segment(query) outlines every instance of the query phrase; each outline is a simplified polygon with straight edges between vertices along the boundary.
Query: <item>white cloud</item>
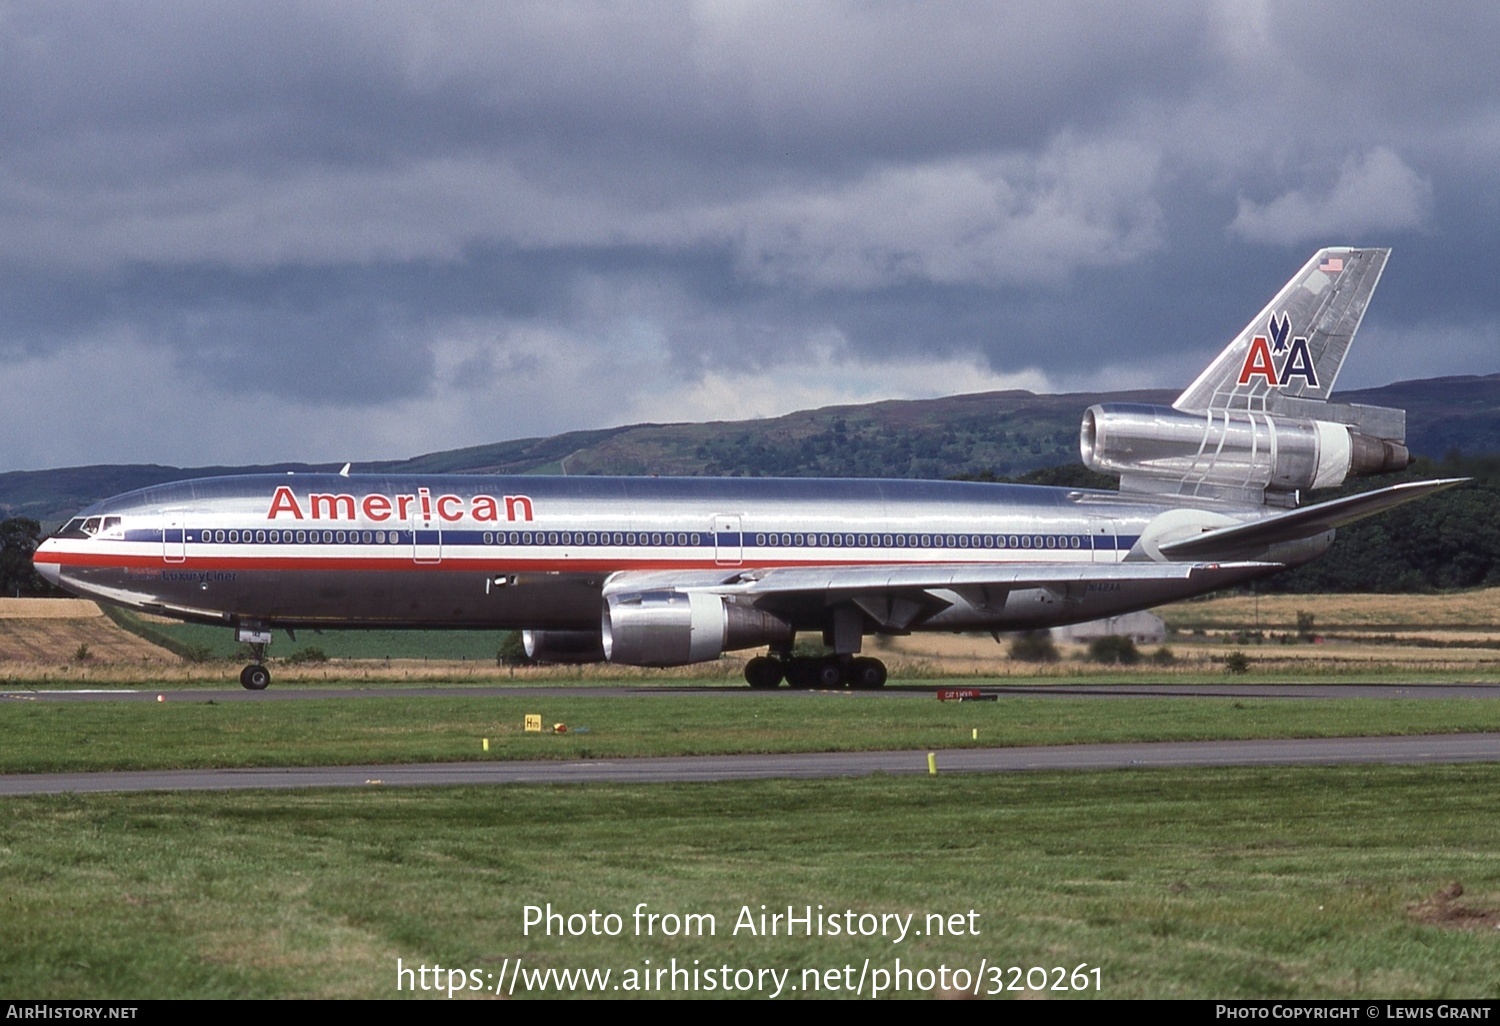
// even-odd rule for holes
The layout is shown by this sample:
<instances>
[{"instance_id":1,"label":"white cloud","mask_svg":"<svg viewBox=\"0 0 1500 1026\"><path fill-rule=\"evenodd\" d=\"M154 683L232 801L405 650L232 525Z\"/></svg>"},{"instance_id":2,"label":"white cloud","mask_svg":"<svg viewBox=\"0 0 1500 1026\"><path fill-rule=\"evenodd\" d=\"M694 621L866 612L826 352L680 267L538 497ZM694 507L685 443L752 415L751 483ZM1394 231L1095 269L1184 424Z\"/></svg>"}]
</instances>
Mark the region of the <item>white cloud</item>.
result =
<instances>
[{"instance_id":1,"label":"white cloud","mask_svg":"<svg viewBox=\"0 0 1500 1026\"><path fill-rule=\"evenodd\" d=\"M313 403L276 395L248 395L184 370L177 353L119 328L99 333L56 353L0 365L0 391L9 398L0 413L0 432L7 438L6 467L14 469L93 463L233 464L290 461L330 462L390 459L485 442L633 423L750 419L827 405L1008 389L1051 390L1046 376L1033 368L998 374L975 358L863 360L855 357L833 331L809 340L797 358L772 366L683 376L668 348L650 343L660 330L649 323L617 323L613 341L578 335L553 327L462 319L439 327L429 343L436 371L431 386L421 395L370 406ZM27 424L49 424L45 433L28 432Z\"/></svg>"},{"instance_id":2,"label":"white cloud","mask_svg":"<svg viewBox=\"0 0 1500 1026\"><path fill-rule=\"evenodd\" d=\"M1230 226L1230 231L1251 242L1283 244L1313 240L1329 244L1352 242L1362 233L1418 228L1425 223L1432 204L1432 183L1405 164L1392 149L1378 146L1362 155L1352 156L1345 161L1336 181L1326 188L1294 189L1261 206L1241 196L1237 216Z\"/></svg>"},{"instance_id":3,"label":"white cloud","mask_svg":"<svg viewBox=\"0 0 1500 1026\"><path fill-rule=\"evenodd\" d=\"M1161 246L1161 211L1152 192L1158 183L1158 161L1150 149L1128 144L1084 144L1063 138L1039 158L964 158L914 165L880 167L852 183L821 189L806 188L747 203L733 216L740 221L739 268L755 280L817 288L867 289L913 283L998 285L1058 282L1080 268L1126 263Z\"/></svg>"},{"instance_id":4,"label":"white cloud","mask_svg":"<svg viewBox=\"0 0 1500 1026\"><path fill-rule=\"evenodd\" d=\"M1399 243L1407 320L1494 323L1495 208L1491 172L1500 150L1500 79L1490 73L1500 15L1474 0L1431 10L1330 0L1218 0L1202 5L1026 0L1003 4L765 3L760 0L388 5L377 12L318 0L228 7L147 0L126 7L61 0L8 6L0 17L0 84L10 117L0 122L0 347L19 356L0 366L0 461L364 459L635 420L770 415L802 406L990 388L1185 383L1244 289L1233 272L1260 243ZM1493 370L1493 336L1436 333L1428 356L1392 343L1392 363Z\"/></svg>"},{"instance_id":5,"label":"white cloud","mask_svg":"<svg viewBox=\"0 0 1500 1026\"><path fill-rule=\"evenodd\" d=\"M857 361L848 355L843 339L831 333L812 341L800 357L770 368L711 371L691 380L679 381L663 389L637 396L628 408L628 421L689 421L734 420L773 417L804 409L896 399L917 399L959 394L1018 389L1040 392L1053 391L1047 377L1034 367L999 374L975 358L916 359L908 357L877 361Z\"/></svg>"},{"instance_id":6,"label":"white cloud","mask_svg":"<svg viewBox=\"0 0 1500 1026\"><path fill-rule=\"evenodd\" d=\"M412 261L462 262L469 247L502 246L529 249L640 246L676 254L707 246L732 251L739 271L754 282L820 289L867 289L913 283L996 285L1058 282L1079 268L1126 263L1162 245L1158 158L1145 147L1119 143L1083 143L1064 137L1040 156L978 157L880 166L849 182L766 188L728 202L646 205L569 182L524 173L502 159L448 158L380 168L300 169L269 179L238 171L199 172L128 190L51 188L0 171L0 232L35 265L98 269L136 262L166 265L205 262L243 269Z\"/></svg>"}]
</instances>

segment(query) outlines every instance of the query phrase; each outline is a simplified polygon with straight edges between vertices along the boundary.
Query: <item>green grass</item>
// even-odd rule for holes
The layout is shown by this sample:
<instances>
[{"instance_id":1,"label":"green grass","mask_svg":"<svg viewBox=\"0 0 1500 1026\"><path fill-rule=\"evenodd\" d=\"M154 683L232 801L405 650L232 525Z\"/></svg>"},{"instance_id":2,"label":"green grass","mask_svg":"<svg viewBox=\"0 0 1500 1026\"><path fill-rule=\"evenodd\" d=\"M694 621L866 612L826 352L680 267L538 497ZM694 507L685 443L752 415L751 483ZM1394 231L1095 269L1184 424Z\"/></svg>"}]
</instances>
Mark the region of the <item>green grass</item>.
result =
<instances>
[{"instance_id":1,"label":"green grass","mask_svg":"<svg viewBox=\"0 0 1500 1026\"><path fill-rule=\"evenodd\" d=\"M1103 997L1500 997L1499 931L1450 929L1416 922L1408 908L1456 880L1467 889L1459 903L1474 914L1500 907L1500 827L1493 810L1500 766L1378 767L1230 769L669 785L41 797L5 800L0 867L0 996L9 998L396 997L396 963L496 972L518 955L533 968L636 968L677 963L792 970L855 967L930 969L991 966L1102 966ZM978 914L979 936L878 938L732 936L741 907L774 909L822 904L827 911ZM523 936L523 907L549 903L559 911L625 915L626 935L615 938ZM630 937L628 913L641 901L657 912L714 914L713 938Z\"/></svg>"},{"instance_id":2,"label":"green grass","mask_svg":"<svg viewBox=\"0 0 1500 1026\"><path fill-rule=\"evenodd\" d=\"M648 697L391 697L310 699L284 702L177 702L165 691L163 703L7 701L0 704L0 772L308 765L496 759L555 759L734 753L922 749L1104 742L1437 733L1500 730L1500 703L1473 700L1331 699L1094 699L1010 697L994 703L942 703L926 698L880 699L846 695L683 694ZM570 725L567 735L525 734L521 727L528 712ZM488 754L480 749L484 737L492 739Z\"/></svg>"}]
</instances>

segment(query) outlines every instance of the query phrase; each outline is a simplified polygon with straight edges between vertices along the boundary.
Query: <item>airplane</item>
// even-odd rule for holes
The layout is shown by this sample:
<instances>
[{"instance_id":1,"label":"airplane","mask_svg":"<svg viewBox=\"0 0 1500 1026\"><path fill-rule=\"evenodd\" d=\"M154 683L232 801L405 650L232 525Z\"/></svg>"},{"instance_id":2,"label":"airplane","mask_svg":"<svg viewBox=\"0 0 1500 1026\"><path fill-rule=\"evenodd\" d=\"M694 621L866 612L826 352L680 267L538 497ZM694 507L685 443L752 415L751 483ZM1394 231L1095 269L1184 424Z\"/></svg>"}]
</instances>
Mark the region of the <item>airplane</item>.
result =
<instances>
[{"instance_id":1,"label":"airplane","mask_svg":"<svg viewBox=\"0 0 1500 1026\"><path fill-rule=\"evenodd\" d=\"M1253 581L1323 555L1340 526L1454 485L1463 478L1409 482L1304 506L1301 493L1407 467L1404 410L1330 402L1336 378L1386 263L1388 249L1335 247L1318 252L1169 407L1131 403L1095 404L1083 416L1079 445L1086 466L1121 477L1115 491L942 481L348 474L249 475L192 480L143 488L87 507L38 547L33 562L44 578L77 595L180 620L231 627L255 655L239 679L251 691L269 686L264 652L275 628L487 628L524 631L526 650L535 660L668 667L715 660L726 652L766 647L744 666L750 687L879 687L888 679L885 665L860 653L865 636L930 631L1020 631L1099 619ZM792 654L797 632L819 632L831 654L819 657Z\"/></svg>"}]
</instances>

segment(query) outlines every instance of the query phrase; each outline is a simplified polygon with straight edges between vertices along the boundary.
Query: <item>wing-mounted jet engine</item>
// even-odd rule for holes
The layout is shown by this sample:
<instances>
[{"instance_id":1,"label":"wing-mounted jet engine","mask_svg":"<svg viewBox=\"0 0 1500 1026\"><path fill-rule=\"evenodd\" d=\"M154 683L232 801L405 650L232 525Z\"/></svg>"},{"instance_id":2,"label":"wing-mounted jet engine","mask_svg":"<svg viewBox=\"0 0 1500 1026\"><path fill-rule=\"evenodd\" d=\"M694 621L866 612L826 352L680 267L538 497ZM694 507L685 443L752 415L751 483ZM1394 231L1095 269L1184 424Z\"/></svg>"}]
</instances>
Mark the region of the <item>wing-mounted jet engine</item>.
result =
<instances>
[{"instance_id":1,"label":"wing-mounted jet engine","mask_svg":"<svg viewBox=\"0 0 1500 1026\"><path fill-rule=\"evenodd\" d=\"M794 632L786 622L762 610L710 593L664 589L605 596L601 620L603 650L607 660L627 665L662 667L684 665L716 659L725 652L777 643L791 644Z\"/></svg>"},{"instance_id":2,"label":"wing-mounted jet engine","mask_svg":"<svg viewBox=\"0 0 1500 1026\"><path fill-rule=\"evenodd\" d=\"M1091 407L1084 415L1079 442L1085 464L1096 471L1119 475L1123 492L1184 496L1289 507L1296 507L1299 490L1335 487L1350 478L1403 470L1411 461L1405 443L1405 413L1401 410L1326 401L1387 260L1389 249L1334 249L1321 250L1170 407L1139 404L1104 404Z\"/></svg>"}]
</instances>

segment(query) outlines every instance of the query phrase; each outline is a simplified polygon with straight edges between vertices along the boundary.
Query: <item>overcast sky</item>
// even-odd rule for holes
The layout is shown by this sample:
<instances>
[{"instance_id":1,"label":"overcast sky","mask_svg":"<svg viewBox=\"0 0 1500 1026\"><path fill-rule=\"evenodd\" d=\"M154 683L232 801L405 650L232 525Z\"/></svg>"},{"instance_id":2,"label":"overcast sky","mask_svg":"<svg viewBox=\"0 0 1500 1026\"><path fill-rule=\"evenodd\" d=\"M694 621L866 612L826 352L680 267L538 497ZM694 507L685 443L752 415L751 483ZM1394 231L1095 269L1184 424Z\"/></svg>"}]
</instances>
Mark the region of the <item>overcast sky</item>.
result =
<instances>
[{"instance_id":1,"label":"overcast sky","mask_svg":"<svg viewBox=\"0 0 1500 1026\"><path fill-rule=\"evenodd\" d=\"M1500 4L1348 2L826 2L414 3L0 2L0 470L108 462L204 463L393 458L511 438L640 421L736 419L834 403L1023 387L1042 392L1185 384L1321 244L1392 245L1394 254L1339 384L1344 389L1415 377L1500 371Z\"/></svg>"}]
</instances>

